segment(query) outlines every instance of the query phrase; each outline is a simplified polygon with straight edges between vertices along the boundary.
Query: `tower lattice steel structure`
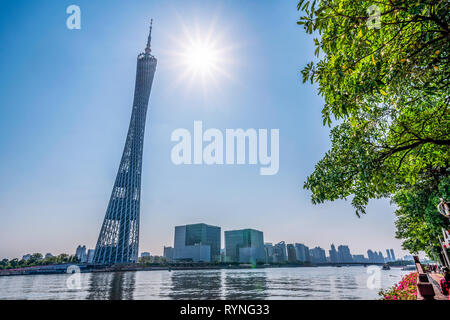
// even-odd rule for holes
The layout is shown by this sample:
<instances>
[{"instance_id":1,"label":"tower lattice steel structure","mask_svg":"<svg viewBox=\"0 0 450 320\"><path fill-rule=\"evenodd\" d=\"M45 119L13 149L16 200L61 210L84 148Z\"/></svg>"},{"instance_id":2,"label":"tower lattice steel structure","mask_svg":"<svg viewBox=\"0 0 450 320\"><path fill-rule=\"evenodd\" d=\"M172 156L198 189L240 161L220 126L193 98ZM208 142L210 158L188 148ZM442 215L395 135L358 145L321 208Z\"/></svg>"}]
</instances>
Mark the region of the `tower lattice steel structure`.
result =
<instances>
[{"instance_id":1,"label":"tower lattice steel structure","mask_svg":"<svg viewBox=\"0 0 450 320\"><path fill-rule=\"evenodd\" d=\"M98 239L94 256L94 263L104 264L125 263L135 263L138 259L140 205L141 179L144 133L148 103L157 63L157 59L151 54L151 43L152 21L145 51L137 56L137 68L134 99L130 123L126 140L120 164L105 216Z\"/></svg>"}]
</instances>

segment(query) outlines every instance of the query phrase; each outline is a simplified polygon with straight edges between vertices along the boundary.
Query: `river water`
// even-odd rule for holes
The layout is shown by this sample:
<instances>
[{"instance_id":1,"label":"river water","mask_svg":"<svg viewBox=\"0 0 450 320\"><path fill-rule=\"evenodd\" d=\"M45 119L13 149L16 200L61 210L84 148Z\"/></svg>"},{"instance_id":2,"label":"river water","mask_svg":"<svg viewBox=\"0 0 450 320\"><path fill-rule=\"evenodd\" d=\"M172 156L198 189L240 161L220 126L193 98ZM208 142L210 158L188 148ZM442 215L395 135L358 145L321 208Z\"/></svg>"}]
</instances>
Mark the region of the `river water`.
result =
<instances>
[{"instance_id":1,"label":"river water","mask_svg":"<svg viewBox=\"0 0 450 320\"><path fill-rule=\"evenodd\" d=\"M0 299L98 299L103 300L132 299L282 299L332 299L336 300L359 299L378 299L379 288L389 288L409 272L394 268L387 270L376 270L372 267L350 266L352 267L314 267L247 269L196 270L118 272L112 273L95 273L44 275L10 276L0 277Z\"/></svg>"}]
</instances>

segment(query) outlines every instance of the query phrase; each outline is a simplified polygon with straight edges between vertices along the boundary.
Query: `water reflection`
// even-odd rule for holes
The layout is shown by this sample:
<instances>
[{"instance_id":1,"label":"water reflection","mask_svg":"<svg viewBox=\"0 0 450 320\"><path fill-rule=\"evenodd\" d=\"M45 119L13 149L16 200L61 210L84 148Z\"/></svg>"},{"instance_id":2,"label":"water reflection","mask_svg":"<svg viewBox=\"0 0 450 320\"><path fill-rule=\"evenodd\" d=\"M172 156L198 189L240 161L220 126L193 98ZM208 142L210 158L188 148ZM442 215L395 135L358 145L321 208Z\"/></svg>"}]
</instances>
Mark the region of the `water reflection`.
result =
<instances>
[{"instance_id":1,"label":"water reflection","mask_svg":"<svg viewBox=\"0 0 450 320\"><path fill-rule=\"evenodd\" d=\"M172 299L263 299L268 297L267 276L265 271L254 271L242 272L242 270L209 270L197 271L172 271L170 278L170 284L166 288L167 292L161 292L161 298L168 297Z\"/></svg>"},{"instance_id":2,"label":"water reflection","mask_svg":"<svg viewBox=\"0 0 450 320\"><path fill-rule=\"evenodd\" d=\"M87 299L92 300L132 300L135 287L135 279L136 275L135 272L120 272L106 273L100 272L102 273L92 273L89 282L88 294Z\"/></svg>"},{"instance_id":3,"label":"water reflection","mask_svg":"<svg viewBox=\"0 0 450 320\"><path fill-rule=\"evenodd\" d=\"M328 273L321 273L325 269L307 270L303 268L295 269L289 268L282 270L261 269L257 270L178 270L171 272L163 271L157 272L159 280L155 283L151 280L154 272L145 272L139 273L140 284L136 287L136 272L94 273L90 276L87 299L102 300L127 300L144 298L150 296L157 298L178 300L183 299L215 300L220 299L236 300L241 299L247 300L271 299L308 299L320 297L330 299L357 299L358 295L356 293L363 283L352 273L345 270L339 270L335 269Z\"/></svg>"},{"instance_id":4,"label":"water reflection","mask_svg":"<svg viewBox=\"0 0 450 320\"><path fill-rule=\"evenodd\" d=\"M0 277L0 299L84 299L107 300L132 299L311 299L378 299L378 288L370 290L367 286L368 275L364 267L335 268L331 267L309 268L299 268L235 269L209 270L175 270L171 272L164 270L129 272L101 273L81 273L81 280L82 286L80 290L67 289L67 274ZM382 289L388 288L398 281L408 272L395 268L380 273Z\"/></svg>"},{"instance_id":5,"label":"water reflection","mask_svg":"<svg viewBox=\"0 0 450 320\"><path fill-rule=\"evenodd\" d=\"M335 279L336 297L333 297L339 299L344 299L349 300L358 299L358 297L354 295L355 291L355 290L359 289L359 286L356 278L354 275L346 273L345 275L338 275Z\"/></svg>"},{"instance_id":6,"label":"water reflection","mask_svg":"<svg viewBox=\"0 0 450 320\"><path fill-rule=\"evenodd\" d=\"M268 297L267 288L267 276L265 271L242 272L236 272L230 271L226 273L225 280L225 298L230 300L237 299L263 299Z\"/></svg>"},{"instance_id":7,"label":"water reflection","mask_svg":"<svg viewBox=\"0 0 450 320\"><path fill-rule=\"evenodd\" d=\"M169 292L167 296L173 299L222 299L222 270L205 270L203 271L173 271L170 278L171 284L168 288Z\"/></svg>"}]
</instances>

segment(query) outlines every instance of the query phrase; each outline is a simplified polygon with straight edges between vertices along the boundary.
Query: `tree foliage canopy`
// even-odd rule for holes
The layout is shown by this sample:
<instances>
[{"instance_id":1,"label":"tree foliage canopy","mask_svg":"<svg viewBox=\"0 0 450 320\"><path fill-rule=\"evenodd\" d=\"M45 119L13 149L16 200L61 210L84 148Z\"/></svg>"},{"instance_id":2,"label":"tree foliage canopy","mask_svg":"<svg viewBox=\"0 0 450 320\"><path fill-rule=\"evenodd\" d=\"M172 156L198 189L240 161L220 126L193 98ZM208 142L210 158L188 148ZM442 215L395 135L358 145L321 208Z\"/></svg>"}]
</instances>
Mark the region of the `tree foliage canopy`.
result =
<instances>
[{"instance_id":1,"label":"tree foliage canopy","mask_svg":"<svg viewBox=\"0 0 450 320\"><path fill-rule=\"evenodd\" d=\"M375 1L355 0L300 0L297 9L303 13L298 22L308 33L314 36L316 62L311 62L302 70L303 82L317 83L319 92L324 97L323 123L331 126L331 148L317 164L313 173L307 179L303 187L311 190L313 203L352 197L352 203L358 216L364 212L369 200L373 198L389 197L400 192L393 200L401 206L406 204L403 198L410 192L419 191L417 186L425 184L434 188L425 196L430 197L439 184L428 182L446 178L449 173L450 118L449 111L449 81L450 77L449 58L449 30L450 6L448 0L379 0ZM372 22L379 18L379 28ZM399 236L406 236L405 232L399 231ZM400 229L403 222L398 222ZM372 16L379 13L378 18Z\"/></svg>"},{"instance_id":2,"label":"tree foliage canopy","mask_svg":"<svg viewBox=\"0 0 450 320\"><path fill-rule=\"evenodd\" d=\"M10 260L5 259L0 260L0 269L8 269L28 267L35 266L49 265L54 264L73 263L77 263L79 262L76 256L72 255L64 254L64 253L57 256L53 256L45 258L44 259L42 253L35 253L27 260L15 258Z\"/></svg>"},{"instance_id":3,"label":"tree foliage canopy","mask_svg":"<svg viewBox=\"0 0 450 320\"><path fill-rule=\"evenodd\" d=\"M393 201L397 204L398 208L395 213L397 217L396 225L397 229L396 238L404 239L403 244L403 248L416 253L423 250L431 257L435 253L439 251L439 244L436 235L441 234L441 229L446 223L445 218L436 213L436 203L439 203L439 199L444 197L450 193L450 176L440 179L436 178L421 182L408 189L402 189L393 196Z\"/></svg>"}]
</instances>

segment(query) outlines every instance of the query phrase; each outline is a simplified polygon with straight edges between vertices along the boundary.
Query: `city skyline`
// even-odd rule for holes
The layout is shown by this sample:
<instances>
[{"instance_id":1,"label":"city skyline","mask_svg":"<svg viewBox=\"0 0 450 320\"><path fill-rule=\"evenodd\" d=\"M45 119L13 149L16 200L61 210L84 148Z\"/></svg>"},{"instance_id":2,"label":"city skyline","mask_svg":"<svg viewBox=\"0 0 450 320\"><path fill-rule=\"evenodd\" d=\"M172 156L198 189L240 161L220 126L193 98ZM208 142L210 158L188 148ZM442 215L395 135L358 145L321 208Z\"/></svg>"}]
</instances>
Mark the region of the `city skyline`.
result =
<instances>
[{"instance_id":1,"label":"city skyline","mask_svg":"<svg viewBox=\"0 0 450 320\"><path fill-rule=\"evenodd\" d=\"M349 245L339 244L337 251L334 243L331 243L328 252L319 246L311 248L303 243L287 243L283 241L275 243L264 241L264 231L252 229L223 230L224 243L221 239L221 227L202 223L174 226L174 239L172 247L164 245L163 256L170 261L182 261L187 259L196 262L202 261L207 262L251 262L256 263L259 259L261 263L261 255L265 256L265 263L285 261L291 262L298 261L342 263L350 263L385 262L397 260L392 248L385 249L387 254L385 257L382 251L369 249L362 253L352 253ZM282 255L274 261L268 261L267 254L271 255ZM219 256L219 251L224 254ZM150 255L149 251L144 253ZM314 257L315 252L318 256Z\"/></svg>"},{"instance_id":2,"label":"city skyline","mask_svg":"<svg viewBox=\"0 0 450 320\"><path fill-rule=\"evenodd\" d=\"M274 248L282 246L282 258L278 261L295 262L290 260L290 249L295 250L296 261L300 261L342 263L355 262L357 263L384 262L408 259L412 257L411 255L405 255L401 258L395 255L393 248L388 248L377 250L369 247L365 252L351 253L350 245L340 244L336 250L335 242L330 244L330 250L317 246L313 247L300 242L287 243L282 240L277 243L263 240L263 231L256 230L251 228L234 230L225 230L221 233L221 227L211 225L204 223L196 223L192 224L184 225L174 227L174 240L172 246L163 246L163 254L151 254L152 252L140 250L139 257L162 256L166 257L166 250L170 250L171 259L174 261L182 261L193 256L197 256L194 262L204 261L198 257L206 257L206 260L215 261L222 261L218 258L219 252L223 251L228 258L229 254L226 253L227 243L227 234L236 234L236 232L253 232L260 233L260 241L267 253L267 247ZM83 262L93 263L95 250L79 244L74 254ZM314 261L314 259L309 257L314 251L325 258L325 261ZM186 248L191 247L188 251L187 255L179 252L181 248L186 246ZM22 256L22 259L26 260L32 255L28 253ZM192 250L194 246L201 250L197 252ZM50 252L44 256L53 256ZM225 241L221 242L222 234ZM305 247L306 253L301 252ZM214 242L212 238L217 238ZM384 257L384 249L386 253Z\"/></svg>"},{"instance_id":3,"label":"city skyline","mask_svg":"<svg viewBox=\"0 0 450 320\"><path fill-rule=\"evenodd\" d=\"M377 250L373 250L369 248L366 252L351 253L353 257L358 256L364 256L365 259L367 255L367 251L370 251L378 253L379 252L383 254L383 256L386 260L387 257L382 252L383 249ZM162 251L162 254L153 254L153 252L145 251L140 251L139 257L146 256L164 256L164 251ZM39 252L34 252L32 253L26 253L13 258L18 258L18 259L26 257ZM409 254L402 256L396 256L396 260L402 260L406 257L413 257ZM330 258L329 253L327 256L326 252L329 251L327 248L323 248L319 246L314 247L317 248L324 249L327 259ZM302 243L295 242L297 243L286 243L286 251L288 245L305 245ZM76 247L85 247L87 253L89 251L93 251L96 249L90 249L84 245L82 246L81 244ZM162 250L169 248L173 249L173 246L164 246ZM53 256L52 252L47 252L44 256L48 255ZM264 244L273 244L275 242L264 242ZM67 254L72 254L71 250L70 252L63 252ZM6 257L0 257L1 260ZM224 246L221 250L225 250ZM76 250L74 255L77 255ZM276 244L285 241L281 241ZM309 245L305 246L309 248ZM392 250L390 249L385 249L386 250ZM337 262L342 262L341 260Z\"/></svg>"},{"instance_id":4,"label":"city skyline","mask_svg":"<svg viewBox=\"0 0 450 320\"><path fill-rule=\"evenodd\" d=\"M0 257L16 258L28 252L72 252L75 245L82 242L92 249L95 245L122 149L123 136L128 126L130 97L132 97L136 52L142 48L142 39L146 37L148 20L152 15L158 23L158 31L153 38L160 63L152 96L151 125L145 134L140 239L141 249L159 253L164 244L170 243L171 226L204 220L228 230L247 228L265 230L266 240L280 239L293 244L301 234L302 242L325 248L334 238L357 248L358 253L364 248L394 248L396 252L403 252L395 235L393 208L386 199L371 202L366 215L358 220L349 202L339 201L315 206L310 203L310 193L302 189L303 181L329 146L327 127L322 127L320 109L323 102L313 87L301 84L298 70L312 58L312 45L297 24L296 1L260 6L248 2L244 7L236 1L207 4L194 1L188 5L181 2L151 4L138 2L128 7L114 0L105 7L80 0L84 19L81 30L67 30L64 19L65 5L43 0L40 4L22 3L24 10L18 11L15 3L7 3L0 14L2 23L0 39L9 45L0 54L0 66L4 73L0 85L4 90L0 98L1 105L13 107L0 109L0 160L4 164L0 169L0 178L11 183L0 188L0 242L9 244L0 248ZM195 120L202 120L208 128L280 128L280 171L274 176L258 176L256 167L175 166L170 160L170 134L174 129L190 127ZM184 68L178 64L182 48L177 41L190 42L186 34L205 38L210 32L228 57L225 62L230 77L220 77L218 86L204 87L201 80L183 80ZM280 24L269 30L263 21L277 20ZM101 17L105 14L116 17L105 26ZM18 32L30 41L13 41L13 36Z\"/></svg>"}]
</instances>

